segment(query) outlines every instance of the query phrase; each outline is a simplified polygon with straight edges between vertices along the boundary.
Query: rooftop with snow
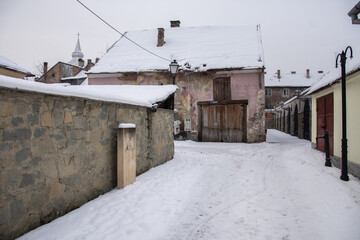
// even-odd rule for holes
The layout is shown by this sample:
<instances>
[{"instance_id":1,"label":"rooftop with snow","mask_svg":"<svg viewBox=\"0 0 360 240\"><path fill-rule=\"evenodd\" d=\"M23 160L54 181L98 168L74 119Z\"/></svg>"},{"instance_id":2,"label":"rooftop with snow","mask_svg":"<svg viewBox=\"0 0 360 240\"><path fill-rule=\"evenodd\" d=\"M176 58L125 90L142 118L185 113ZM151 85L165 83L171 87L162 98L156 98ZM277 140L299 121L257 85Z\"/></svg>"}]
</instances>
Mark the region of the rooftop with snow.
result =
<instances>
[{"instance_id":1,"label":"rooftop with snow","mask_svg":"<svg viewBox=\"0 0 360 240\"><path fill-rule=\"evenodd\" d=\"M27 74L32 75L32 73L24 68L20 67L18 64L7 58L2 56L0 56L0 67L2 67L13 70Z\"/></svg>"},{"instance_id":2,"label":"rooftop with snow","mask_svg":"<svg viewBox=\"0 0 360 240\"><path fill-rule=\"evenodd\" d=\"M0 75L0 88L18 89L19 90L35 92L63 96L78 97L109 102L113 102L140 106L151 107L158 102L164 101L177 90L177 87L173 85L165 85L161 86L155 85L150 86L118 85L114 86L104 85L80 85L58 84L46 84L44 83L27 81L22 79L8 77Z\"/></svg>"},{"instance_id":3,"label":"rooftop with snow","mask_svg":"<svg viewBox=\"0 0 360 240\"><path fill-rule=\"evenodd\" d=\"M309 71L307 76L307 73L297 73L295 72L282 74L278 75L278 73L274 74L265 74L265 87L309 87L320 80L324 75L322 72L317 72L313 73Z\"/></svg>"},{"instance_id":4,"label":"rooftop with snow","mask_svg":"<svg viewBox=\"0 0 360 240\"><path fill-rule=\"evenodd\" d=\"M260 25L250 25L252 26L198 27L182 27L168 28L164 29L164 45L158 47L158 29L139 31L134 31L126 32L124 37L120 38L88 73L109 73L128 72L151 71L168 71L170 61L177 60L180 65L192 66L188 70L204 71L214 69L255 69L264 67L264 59ZM131 42L126 38L129 38L148 50L162 57L162 58L157 57L142 49Z\"/></svg>"},{"instance_id":5,"label":"rooftop with snow","mask_svg":"<svg viewBox=\"0 0 360 240\"><path fill-rule=\"evenodd\" d=\"M306 95L316 92L316 91L333 84L334 83L341 79L341 68L340 63L338 67L339 68L334 68L319 81L313 84L310 88ZM346 74L349 75L354 73L360 71L360 58L359 57L352 59L348 58L346 62Z\"/></svg>"}]
</instances>

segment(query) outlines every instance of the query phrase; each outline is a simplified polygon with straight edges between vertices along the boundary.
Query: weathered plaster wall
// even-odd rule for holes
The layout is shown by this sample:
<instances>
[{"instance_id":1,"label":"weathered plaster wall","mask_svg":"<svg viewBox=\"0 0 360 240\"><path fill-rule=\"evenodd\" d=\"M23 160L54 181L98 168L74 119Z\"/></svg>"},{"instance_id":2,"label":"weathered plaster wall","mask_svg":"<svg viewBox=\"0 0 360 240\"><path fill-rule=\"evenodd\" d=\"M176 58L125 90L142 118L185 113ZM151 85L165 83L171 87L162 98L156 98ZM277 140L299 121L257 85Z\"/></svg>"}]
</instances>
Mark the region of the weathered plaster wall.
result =
<instances>
[{"instance_id":1,"label":"weathered plaster wall","mask_svg":"<svg viewBox=\"0 0 360 240\"><path fill-rule=\"evenodd\" d=\"M249 100L248 111L247 136L248 142L256 142L265 140L265 117L264 110L265 106L264 91L264 75L260 70L253 73L225 73L219 75L216 71L200 72L179 72L174 83L180 88L175 95L175 107L178 111L179 119L181 122L181 130L184 130L184 119L189 117L192 121L192 128L194 139L197 140L197 133L199 126L197 101L213 101L213 79L223 75L231 77L231 89L232 100ZM138 73L97 74L89 74L89 84L94 85L99 84L114 85L118 84L123 85L159 85L172 84L172 78L169 72L149 72L143 73Z\"/></svg>"},{"instance_id":2,"label":"weathered plaster wall","mask_svg":"<svg viewBox=\"0 0 360 240\"><path fill-rule=\"evenodd\" d=\"M160 109L153 113L149 108L76 98L56 96L27 92L23 92L0 88L0 239L12 239L40 225L48 222L80 206L84 203L116 187L116 136L118 124L125 122L136 123L136 148L137 176L153 167L173 158L174 150L172 127L174 119L173 111Z\"/></svg>"},{"instance_id":3,"label":"weathered plaster wall","mask_svg":"<svg viewBox=\"0 0 360 240\"><path fill-rule=\"evenodd\" d=\"M264 75L260 72L254 73L247 73L231 74L231 91L232 100L241 100L248 99L248 109L247 138L248 142L260 142L265 140L265 108Z\"/></svg>"}]
</instances>

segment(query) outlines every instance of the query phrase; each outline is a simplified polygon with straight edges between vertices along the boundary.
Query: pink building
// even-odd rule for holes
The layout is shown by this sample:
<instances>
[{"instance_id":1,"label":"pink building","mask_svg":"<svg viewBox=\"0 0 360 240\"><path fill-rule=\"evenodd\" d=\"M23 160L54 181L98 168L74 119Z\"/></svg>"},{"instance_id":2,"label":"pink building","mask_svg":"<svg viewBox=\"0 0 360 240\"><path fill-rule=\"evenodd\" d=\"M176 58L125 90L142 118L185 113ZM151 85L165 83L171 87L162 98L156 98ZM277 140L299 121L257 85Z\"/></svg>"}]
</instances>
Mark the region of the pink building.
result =
<instances>
[{"instance_id":1,"label":"pink building","mask_svg":"<svg viewBox=\"0 0 360 240\"><path fill-rule=\"evenodd\" d=\"M265 119L264 111L265 101L263 48L262 44L260 26L258 25L235 27L192 27L180 28L180 21L171 21L171 28L128 32L114 44L98 63L88 72L88 85L107 85L111 84L130 85L161 85L172 84L172 78L169 71L169 63L175 59L180 65L180 70L176 77L175 83L179 88L175 95L175 108L181 123L181 133L175 137L180 139L190 135L192 140L207 141L232 142L260 142L265 140ZM151 52L146 51L138 46L139 44ZM128 40L134 40L138 45Z\"/></svg>"}]
</instances>

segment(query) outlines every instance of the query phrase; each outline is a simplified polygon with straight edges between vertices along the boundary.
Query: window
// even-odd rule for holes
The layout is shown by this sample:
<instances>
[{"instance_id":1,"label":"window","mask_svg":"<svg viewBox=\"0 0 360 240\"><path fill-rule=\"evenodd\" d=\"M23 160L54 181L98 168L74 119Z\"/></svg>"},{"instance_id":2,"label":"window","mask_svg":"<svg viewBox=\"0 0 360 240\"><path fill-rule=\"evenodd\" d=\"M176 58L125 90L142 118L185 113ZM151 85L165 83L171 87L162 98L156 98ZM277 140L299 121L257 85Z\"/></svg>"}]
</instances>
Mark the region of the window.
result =
<instances>
[{"instance_id":1,"label":"window","mask_svg":"<svg viewBox=\"0 0 360 240\"><path fill-rule=\"evenodd\" d=\"M214 100L216 101L227 100L231 100L231 82L229 77L225 77L221 78L217 78L213 80L213 92Z\"/></svg>"},{"instance_id":2,"label":"window","mask_svg":"<svg viewBox=\"0 0 360 240\"><path fill-rule=\"evenodd\" d=\"M269 97L272 96L272 89L265 89L265 96Z\"/></svg>"},{"instance_id":3,"label":"window","mask_svg":"<svg viewBox=\"0 0 360 240\"><path fill-rule=\"evenodd\" d=\"M290 90L286 88L284 88L283 91L283 97L289 97L290 95Z\"/></svg>"}]
</instances>

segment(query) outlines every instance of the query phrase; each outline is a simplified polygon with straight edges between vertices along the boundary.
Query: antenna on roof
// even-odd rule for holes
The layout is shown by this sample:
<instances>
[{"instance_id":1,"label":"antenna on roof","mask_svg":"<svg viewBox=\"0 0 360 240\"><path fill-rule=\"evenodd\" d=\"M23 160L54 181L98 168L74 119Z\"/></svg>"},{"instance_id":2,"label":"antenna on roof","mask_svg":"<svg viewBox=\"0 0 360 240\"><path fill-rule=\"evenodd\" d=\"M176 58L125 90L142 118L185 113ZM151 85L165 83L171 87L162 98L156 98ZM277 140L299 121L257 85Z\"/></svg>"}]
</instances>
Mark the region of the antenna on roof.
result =
<instances>
[{"instance_id":1,"label":"antenna on roof","mask_svg":"<svg viewBox=\"0 0 360 240\"><path fill-rule=\"evenodd\" d=\"M115 31L120 34L120 35L128 40L145 51L157 57L166 61L170 62L172 61L159 55L145 48L131 39L129 38L119 31L118 30L103 19L90 9L84 4L79 0L76 1L78 2L89 11L99 19Z\"/></svg>"}]
</instances>

